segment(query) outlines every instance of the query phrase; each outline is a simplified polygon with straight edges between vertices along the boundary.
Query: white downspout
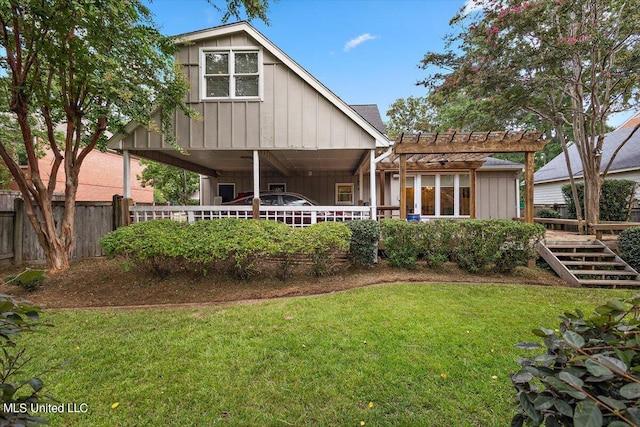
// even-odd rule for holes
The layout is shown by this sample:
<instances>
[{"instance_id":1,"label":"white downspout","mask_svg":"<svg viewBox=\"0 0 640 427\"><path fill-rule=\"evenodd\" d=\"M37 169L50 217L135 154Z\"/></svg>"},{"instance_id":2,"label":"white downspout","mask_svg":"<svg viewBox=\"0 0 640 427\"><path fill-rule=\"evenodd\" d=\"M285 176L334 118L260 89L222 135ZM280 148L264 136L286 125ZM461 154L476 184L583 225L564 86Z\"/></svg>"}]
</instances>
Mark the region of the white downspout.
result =
<instances>
[{"instance_id":1,"label":"white downspout","mask_svg":"<svg viewBox=\"0 0 640 427\"><path fill-rule=\"evenodd\" d=\"M131 174L130 155L128 150L124 150L123 153L123 198L131 199Z\"/></svg>"},{"instance_id":2,"label":"white downspout","mask_svg":"<svg viewBox=\"0 0 640 427\"><path fill-rule=\"evenodd\" d=\"M254 198L260 198L260 188L259 175L260 171L259 166L259 154L258 150L253 150L253 188Z\"/></svg>"},{"instance_id":3,"label":"white downspout","mask_svg":"<svg viewBox=\"0 0 640 427\"><path fill-rule=\"evenodd\" d=\"M371 215L371 220L377 220L377 202L376 179L376 167L375 148L370 151L370 193Z\"/></svg>"},{"instance_id":4,"label":"white downspout","mask_svg":"<svg viewBox=\"0 0 640 427\"><path fill-rule=\"evenodd\" d=\"M521 214L520 203L520 181L517 177L515 181L516 185L516 218L520 218Z\"/></svg>"}]
</instances>

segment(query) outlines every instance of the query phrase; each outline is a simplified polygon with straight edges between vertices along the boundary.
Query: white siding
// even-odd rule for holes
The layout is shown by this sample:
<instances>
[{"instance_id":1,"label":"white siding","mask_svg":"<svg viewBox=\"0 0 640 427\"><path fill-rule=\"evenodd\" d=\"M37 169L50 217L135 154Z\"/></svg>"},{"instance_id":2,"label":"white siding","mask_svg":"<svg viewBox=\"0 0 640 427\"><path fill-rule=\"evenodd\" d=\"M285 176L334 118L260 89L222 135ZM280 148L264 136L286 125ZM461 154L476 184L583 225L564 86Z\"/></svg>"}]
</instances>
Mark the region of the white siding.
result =
<instances>
[{"instance_id":1,"label":"white siding","mask_svg":"<svg viewBox=\"0 0 640 427\"><path fill-rule=\"evenodd\" d=\"M545 183L534 184L534 205L542 205L565 204L565 201L561 190L562 186L569 184L569 180L568 180ZM610 173L607 175L607 179L624 179L636 181L640 184L640 170L631 171L616 173ZM640 200L640 190L637 190L635 198ZM576 182L582 182L582 179L577 179Z\"/></svg>"}]
</instances>

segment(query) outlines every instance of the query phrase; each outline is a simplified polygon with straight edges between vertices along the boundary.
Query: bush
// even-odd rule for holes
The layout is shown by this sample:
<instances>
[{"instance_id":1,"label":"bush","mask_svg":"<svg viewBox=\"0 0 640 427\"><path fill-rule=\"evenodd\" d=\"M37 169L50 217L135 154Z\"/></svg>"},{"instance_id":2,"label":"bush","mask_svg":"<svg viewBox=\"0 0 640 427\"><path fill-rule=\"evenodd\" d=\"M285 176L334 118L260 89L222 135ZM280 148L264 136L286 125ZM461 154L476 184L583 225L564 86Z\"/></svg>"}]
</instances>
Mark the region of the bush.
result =
<instances>
[{"instance_id":1,"label":"bush","mask_svg":"<svg viewBox=\"0 0 640 427\"><path fill-rule=\"evenodd\" d=\"M640 273L640 227L633 227L621 232L618 238L618 247L622 258L634 269Z\"/></svg>"},{"instance_id":2,"label":"bush","mask_svg":"<svg viewBox=\"0 0 640 427\"><path fill-rule=\"evenodd\" d=\"M352 264L362 266L372 266L375 262L377 258L377 247L380 237L380 228L377 221L371 220L354 220L346 223L352 234L349 249L349 259Z\"/></svg>"},{"instance_id":3,"label":"bush","mask_svg":"<svg viewBox=\"0 0 640 427\"><path fill-rule=\"evenodd\" d=\"M48 420L30 414L31 404L43 404L49 402L55 402L53 398L43 393L44 387L42 380L38 377L24 378L24 369L31 359L25 358L26 348L17 350L18 339L22 333L39 331L44 326L48 326L39 319L40 309L25 302L18 301L7 295L0 293L0 346L3 350L0 354L0 390L1 388L0 399L2 406L0 413L0 425L22 426L31 426L39 424L48 424ZM26 405L26 411L20 410L20 404Z\"/></svg>"},{"instance_id":4,"label":"bush","mask_svg":"<svg viewBox=\"0 0 640 427\"><path fill-rule=\"evenodd\" d=\"M529 224L516 221L499 219L489 220L467 220L459 222L459 231L456 236L455 253L459 266L473 273L484 269L491 265L499 272L510 272L518 265L526 265L527 261L535 256L535 244L544 237L544 227L537 224Z\"/></svg>"},{"instance_id":5,"label":"bush","mask_svg":"<svg viewBox=\"0 0 640 427\"><path fill-rule=\"evenodd\" d=\"M338 264L330 262L338 253L348 251L352 233L348 227L343 223L337 222L321 222L304 228L300 232L300 236L297 240L298 249L300 253L304 254L310 257L312 261L312 266L309 273L316 276L321 276L332 273Z\"/></svg>"},{"instance_id":6,"label":"bush","mask_svg":"<svg viewBox=\"0 0 640 427\"><path fill-rule=\"evenodd\" d=\"M546 207L542 207L542 208L537 209L535 213L535 216L541 218L561 218L561 214L557 210L550 208Z\"/></svg>"},{"instance_id":7,"label":"bush","mask_svg":"<svg viewBox=\"0 0 640 427\"><path fill-rule=\"evenodd\" d=\"M519 361L522 369L510 378L516 389L519 404L517 413L512 420L511 426L533 425L560 426L618 426L640 425L640 344L638 340L640 319L640 297L623 301L615 300L596 308L592 317L585 317L580 310L564 313L558 330L539 328L532 332L543 339L547 352L532 359L524 358ZM528 342L519 344L518 348L531 349L540 348L539 344Z\"/></svg>"},{"instance_id":8,"label":"bush","mask_svg":"<svg viewBox=\"0 0 640 427\"><path fill-rule=\"evenodd\" d=\"M166 277L173 272L184 267L184 263L180 262L180 258L184 251L182 244L186 241L181 234L186 225L176 221L161 219L133 224L129 226L120 228L102 237L100 243L107 256L121 255L142 266L160 278Z\"/></svg>"},{"instance_id":9,"label":"bush","mask_svg":"<svg viewBox=\"0 0 640 427\"><path fill-rule=\"evenodd\" d=\"M629 221L630 209L637 184L635 181L627 180L605 180L602 185L599 201L601 221ZM576 218L576 209L572 195L571 187L568 183L561 188L566 202L569 218ZM576 187L578 194L579 202L584 206L584 183L577 183Z\"/></svg>"},{"instance_id":10,"label":"bush","mask_svg":"<svg viewBox=\"0 0 640 427\"><path fill-rule=\"evenodd\" d=\"M419 229L421 223L408 222L400 219L386 219L381 221L381 233L383 237L384 247L385 252L392 266L397 267L410 269L415 267L419 254L419 249L421 237Z\"/></svg>"}]
</instances>

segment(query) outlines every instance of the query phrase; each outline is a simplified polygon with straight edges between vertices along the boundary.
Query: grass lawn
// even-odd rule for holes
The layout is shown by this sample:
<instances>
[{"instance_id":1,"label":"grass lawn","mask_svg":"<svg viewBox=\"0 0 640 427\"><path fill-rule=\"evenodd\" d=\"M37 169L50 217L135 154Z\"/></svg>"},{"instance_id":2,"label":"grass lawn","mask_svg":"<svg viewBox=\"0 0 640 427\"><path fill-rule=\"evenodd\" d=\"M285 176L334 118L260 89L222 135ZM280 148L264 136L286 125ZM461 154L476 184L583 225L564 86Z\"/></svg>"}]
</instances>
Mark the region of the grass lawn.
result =
<instances>
[{"instance_id":1,"label":"grass lawn","mask_svg":"<svg viewBox=\"0 0 640 427\"><path fill-rule=\"evenodd\" d=\"M47 414L53 425L130 426L209 426L216 425L271 426L305 425L332 426L416 426L508 426L514 410L515 395L508 376L518 370L517 358L530 353L514 348L516 342L536 340L530 330L536 326L557 327L557 314L579 307L590 313L592 308L611 298L634 295L633 291L600 290L499 285L427 284L403 284L361 288L346 292L306 298L273 300L257 304L197 309L122 311L65 311L45 313L45 320L55 325L47 334L25 337L34 370L65 362L61 368L42 376L51 393L64 403L87 404L87 413Z\"/></svg>"}]
</instances>

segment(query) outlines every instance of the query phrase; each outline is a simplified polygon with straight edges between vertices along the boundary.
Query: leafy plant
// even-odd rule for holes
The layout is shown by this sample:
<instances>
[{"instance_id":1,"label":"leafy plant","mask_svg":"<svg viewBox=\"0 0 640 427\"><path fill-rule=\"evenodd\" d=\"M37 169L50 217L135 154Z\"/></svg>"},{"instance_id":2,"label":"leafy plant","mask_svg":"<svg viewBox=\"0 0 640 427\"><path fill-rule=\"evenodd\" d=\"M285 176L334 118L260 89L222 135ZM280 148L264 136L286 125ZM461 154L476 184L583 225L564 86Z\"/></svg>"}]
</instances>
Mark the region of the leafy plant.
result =
<instances>
[{"instance_id":1,"label":"leafy plant","mask_svg":"<svg viewBox=\"0 0 640 427\"><path fill-rule=\"evenodd\" d=\"M377 221L373 220L354 220L346 223L351 231L351 239L349 249L349 258L351 263L355 265L366 266L372 266L375 262L377 258L377 247L380 237L380 228Z\"/></svg>"},{"instance_id":2,"label":"leafy plant","mask_svg":"<svg viewBox=\"0 0 640 427\"><path fill-rule=\"evenodd\" d=\"M33 270L28 268L16 276L9 277L4 280L8 284L12 284L20 287L30 292L34 291L36 289L44 282L45 276L45 270Z\"/></svg>"},{"instance_id":3,"label":"leafy plant","mask_svg":"<svg viewBox=\"0 0 640 427\"><path fill-rule=\"evenodd\" d=\"M17 300L7 294L0 294L0 346L3 350L0 354L0 401L2 405L0 412L0 425L23 426L30 426L49 423L46 419L30 414L30 404L35 404L53 401L51 396L44 394L44 385L42 380L37 377L24 378L26 374L24 369L31 359L25 357L26 349L22 348L16 351L19 336L25 332L36 332L46 325L40 319L40 309L25 302Z\"/></svg>"},{"instance_id":4,"label":"leafy plant","mask_svg":"<svg viewBox=\"0 0 640 427\"><path fill-rule=\"evenodd\" d=\"M610 180L608 179L603 182L599 199L600 217L600 221L628 221L630 216L631 208L637 184L635 181L627 180ZM567 206L568 216L572 218L576 218L576 208L573 199L570 185L563 185L562 190ZM584 184L577 182L576 187L580 203L584 204Z\"/></svg>"},{"instance_id":5,"label":"leafy plant","mask_svg":"<svg viewBox=\"0 0 640 427\"><path fill-rule=\"evenodd\" d=\"M618 238L618 246L621 256L631 267L640 272L640 227L634 227L629 229L628 229L621 232Z\"/></svg>"},{"instance_id":6,"label":"leafy plant","mask_svg":"<svg viewBox=\"0 0 640 427\"><path fill-rule=\"evenodd\" d=\"M343 223L337 222L321 222L302 229L302 236L300 252L311 257L312 262L312 266L309 273L315 276L321 276L329 274L333 272L337 264L331 262L335 255L348 250L352 234L351 230Z\"/></svg>"},{"instance_id":7,"label":"leafy plant","mask_svg":"<svg viewBox=\"0 0 640 427\"><path fill-rule=\"evenodd\" d=\"M561 213L556 210L552 208L544 207L543 207L536 210L535 215L536 217L545 218L561 218Z\"/></svg>"},{"instance_id":8,"label":"leafy plant","mask_svg":"<svg viewBox=\"0 0 640 427\"><path fill-rule=\"evenodd\" d=\"M381 222L381 231L383 238L385 252L392 266L397 267L410 269L415 267L419 254L420 237L419 233L420 223L408 222L403 220L393 219L386 219Z\"/></svg>"},{"instance_id":9,"label":"leafy plant","mask_svg":"<svg viewBox=\"0 0 640 427\"><path fill-rule=\"evenodd\" d=\"M510 377L516 389L519 403L518 412L513 418L511 426L533 425L590 427L601 426L619 427L640 425L640 344L638 340L640 320L640 296L625 300L612 300L597 308L592 316L586 317L581 310L563 313L558 330L540 328L532 330L535 335L542 338L547 352L532 359L524 358L519 361L522 369ZM518 343L519 348L530 349L541 348L537 343Z\"/></svg>"}]
</instances>

